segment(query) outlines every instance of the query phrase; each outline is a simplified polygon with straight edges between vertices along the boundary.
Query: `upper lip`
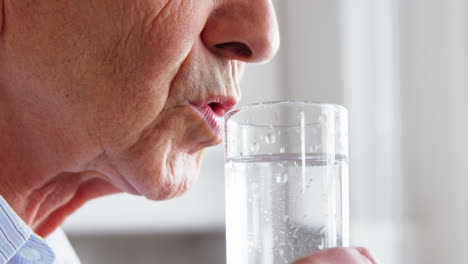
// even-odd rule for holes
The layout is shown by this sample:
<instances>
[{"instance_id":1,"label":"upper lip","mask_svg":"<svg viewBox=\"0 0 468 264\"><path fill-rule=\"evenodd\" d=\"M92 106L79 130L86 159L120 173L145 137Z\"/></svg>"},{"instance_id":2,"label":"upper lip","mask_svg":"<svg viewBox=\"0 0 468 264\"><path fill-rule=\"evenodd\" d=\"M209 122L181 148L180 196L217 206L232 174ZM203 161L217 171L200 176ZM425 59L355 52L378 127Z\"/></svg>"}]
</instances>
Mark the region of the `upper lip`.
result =
<instances>
[{"instance_id":1,"label":"upper lip","mask_svg":"<svg viewBox=\"0 0 468 264\"><path fill-rule=\"evenodd\" d=\"M214 115L218 117L223 117L225 113L232 109L237 103L237 101L234 97L226 96L210 96L206 98L205 99L193 102L190 102L190 104L198 108L204 107L206 106L210 108Z\"/></svg>"}]
</instances>

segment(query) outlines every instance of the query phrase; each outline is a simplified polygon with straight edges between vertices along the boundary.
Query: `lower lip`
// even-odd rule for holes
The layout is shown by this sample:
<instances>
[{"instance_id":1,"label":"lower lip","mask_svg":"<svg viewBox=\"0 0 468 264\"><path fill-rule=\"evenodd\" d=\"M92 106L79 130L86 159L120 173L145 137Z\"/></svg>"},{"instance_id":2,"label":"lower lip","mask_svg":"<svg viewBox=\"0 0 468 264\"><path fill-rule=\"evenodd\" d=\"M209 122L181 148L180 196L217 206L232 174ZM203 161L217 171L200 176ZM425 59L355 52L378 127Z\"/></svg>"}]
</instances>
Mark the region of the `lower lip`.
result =
<instances>
[{"instance_id":1,"label":"lower lip","mask_svg":"<svg viewBox=\"0 0 468 264\"><path fill-rule=\"evenodd\" d=\"M222 140L223 134L222 128L223 118L214 114L212 110L209 106L205 105L203 106L199 106L191 105L192 108L202 117L212 133L216 138L218 140Z\"/></svg>"}]
</instances>

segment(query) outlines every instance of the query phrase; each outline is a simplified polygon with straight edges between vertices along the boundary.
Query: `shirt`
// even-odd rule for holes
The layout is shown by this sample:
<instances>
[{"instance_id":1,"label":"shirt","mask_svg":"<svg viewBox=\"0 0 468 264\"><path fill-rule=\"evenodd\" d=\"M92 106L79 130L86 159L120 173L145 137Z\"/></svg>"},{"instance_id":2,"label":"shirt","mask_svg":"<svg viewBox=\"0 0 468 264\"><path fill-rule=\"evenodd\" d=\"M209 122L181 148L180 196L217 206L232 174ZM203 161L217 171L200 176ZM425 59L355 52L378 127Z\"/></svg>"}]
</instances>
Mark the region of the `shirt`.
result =
<instances>
[{"instance_id":1,"label":"shirt","mask_svg":"<svg viewBox=\"0 0 468 264\"><path fill-rule=\"evenodd\" d=\"M66 235L61 228L57 229L45 239L45 240L55 253L56 257L55 264L81 264L80 260L77 255L69 241Z\"/></svg>"},{"instance_id":2,"label":"shirt","mask_svg":"<svg viewBox=\"0 0 468 264\"><path fill-rule=\"evenodd\" d=\"M0 264L80 264L79 260L74 253L65 235L61 229L51 234L47 239L58 252L70 254L71 257L64 256L63 254L56 255L48 243L32 231L30 227L22 221L22 220L7 203L1 195L0 197Z\"/></svg>"}]
</instances>

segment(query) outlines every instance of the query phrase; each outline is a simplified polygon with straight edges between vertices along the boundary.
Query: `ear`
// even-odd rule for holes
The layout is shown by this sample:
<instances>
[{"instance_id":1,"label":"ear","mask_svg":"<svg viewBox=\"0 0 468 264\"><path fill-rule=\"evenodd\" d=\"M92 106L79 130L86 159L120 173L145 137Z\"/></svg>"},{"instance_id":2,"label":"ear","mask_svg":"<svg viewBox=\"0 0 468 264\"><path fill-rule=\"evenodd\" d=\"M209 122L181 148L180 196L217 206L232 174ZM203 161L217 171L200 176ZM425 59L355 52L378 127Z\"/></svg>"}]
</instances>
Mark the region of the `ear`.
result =
<instances>
[{"instance_id":1,"label":"ear","mask_svg":"<svg viewBox=\"0 0 468 264\"><path fill-rule=\"evenodd\" d=\"M2 32L4 19L4 0L0 0L0 33Z\"/></svg>"}]
</instances>

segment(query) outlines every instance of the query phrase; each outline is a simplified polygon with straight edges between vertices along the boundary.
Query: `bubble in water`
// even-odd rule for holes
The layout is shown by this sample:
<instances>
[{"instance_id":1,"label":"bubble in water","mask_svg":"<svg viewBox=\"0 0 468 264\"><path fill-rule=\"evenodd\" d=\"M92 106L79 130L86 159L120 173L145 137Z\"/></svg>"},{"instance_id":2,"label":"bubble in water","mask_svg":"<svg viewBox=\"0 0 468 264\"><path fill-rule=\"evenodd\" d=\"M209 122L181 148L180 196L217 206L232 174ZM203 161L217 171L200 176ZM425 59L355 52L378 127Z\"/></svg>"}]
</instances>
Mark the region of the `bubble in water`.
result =
<instances>
[{"instance_id":1,"label":"bubble in water","mask_svg":"<svg viewBox=\"0 0 468 264\"><path fill-rule=\"evenodd\" d=\"M285 147L281 147L280 149L280 153L285 153Z\"/></svg>"},{"instance_id":2,"label":"bubble in water","mask_svg":"<svg viewBox=\"0 0 468 264\"><path fill-rule=\"evenodd\" d=\"M288 181L288 174L282 174L282 182L285 183Z\"/></svg>"},{"instance_id":3,"label":"bubble in water","mask_svg":"<svg viewBox=\"0 0 468 264\"><path fill-rule=\"evenodd\" d=\"M266 136L265 135L265 140L267 144L274 144L276 141L276 137L274 133L268 132Z\"/></svg>"},{"instance_id":4,"label":"bubble in water","mask_svg":"<svg viewBox=\"0 0 468 264\"><path fill-rule=\"evenodd\" d=\"M276 177L276 181L277 183L281 183L281 174L277 174Z\"/></svg>"},{"instance_id":5,"label":"bubble in water","mask_svg":"<svg viewBox=\"0 0 468 264\"><path fill-rule=\"evenodd\" d=\"M326 228L325 226L321 228L318 232L320 239L320 243L319 241L318 248L319 250L323 250L325 248L325 244L326 240L325 242L326 236L325 237Z\"/></svg>"},{"instance_id":6,"label":"bubble in water","mask_svg":"<svg viewBox=\"0 0 468 264\"><path fill-rule=\"evenodd\" d=\"M283 221L286 222L289 220L289 216L288 215L284 215L283 217Z\"/></svg>"},{"instance_id":7,"label":"bubble in water","mask_svg":"<svg viewBox=\"0 0 468 264\"><path fill-rule=\"evenodd\" d=\"M276 182L279 183L286 183L288 180L288 175L286 174L281 174L281 173L277 175L276 178Z\"/></svg>"},{"instance_id":8,"label":"bubble in water","mask_svg":"<svg viewBox=\"0 0 468 264\"><path fill-rule=\"evenodd\" d=\"M258 142L254 142L251 148L251 150L252 154L256 154L259 150L260 146Z\"/></svg>"},{"instance_id":9,"label":"bubble in water","mask_svg":"<svg viewBox=\"0 0 468 264\"><path fill-rule=\"evenodd\" d=\"M318 122L321 123L324 121L324 116L322 115L320 115L318 119Z\"/></svg>"},{"instance_id":10,"label":"bubble in water","mask_svg":"<svg viewBox=\"0 0 468 264\"><path fill-rule=\"evenodd\" d=\"M284 249L280 248L278 252L280 256L283 256L285 252L284 253Z\"/></svg>"},{"instance_id":11,"label":"bubble in water","mask_svg":"<svg viewBox=\"0 0 468 264\"><path fill-rule=\"evenodd\" d=\"M298 238L299 233L299 229L301 228L297 227L294 227L292 234L293 238Z\"/></svg>"}]
</instances>

